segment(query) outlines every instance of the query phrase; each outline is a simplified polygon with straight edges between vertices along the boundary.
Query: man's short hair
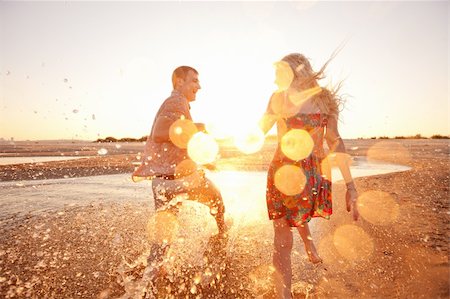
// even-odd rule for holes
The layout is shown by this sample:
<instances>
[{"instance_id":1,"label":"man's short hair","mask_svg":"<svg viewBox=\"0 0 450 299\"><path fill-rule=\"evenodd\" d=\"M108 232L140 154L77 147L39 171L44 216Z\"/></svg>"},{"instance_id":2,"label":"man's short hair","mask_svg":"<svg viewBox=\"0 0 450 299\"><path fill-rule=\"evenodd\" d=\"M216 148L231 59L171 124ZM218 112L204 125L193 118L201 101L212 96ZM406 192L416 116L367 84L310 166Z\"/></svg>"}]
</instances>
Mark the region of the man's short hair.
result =
<instances>
[{"instance_id":1,"label":"man's short hair","mask_svg":"<svg viewBox=\"0 0 450 299\"><path fill-rule=\"evenodd\" d=\"M194 68L187 66L179 66L173 71L172 78L172 82L174 89L175 87L177 77L178 78L185 79L190 70L191 71L192 71L196 74L198 74L197 70L194 69Z\"/></svg>"}]
</instances>

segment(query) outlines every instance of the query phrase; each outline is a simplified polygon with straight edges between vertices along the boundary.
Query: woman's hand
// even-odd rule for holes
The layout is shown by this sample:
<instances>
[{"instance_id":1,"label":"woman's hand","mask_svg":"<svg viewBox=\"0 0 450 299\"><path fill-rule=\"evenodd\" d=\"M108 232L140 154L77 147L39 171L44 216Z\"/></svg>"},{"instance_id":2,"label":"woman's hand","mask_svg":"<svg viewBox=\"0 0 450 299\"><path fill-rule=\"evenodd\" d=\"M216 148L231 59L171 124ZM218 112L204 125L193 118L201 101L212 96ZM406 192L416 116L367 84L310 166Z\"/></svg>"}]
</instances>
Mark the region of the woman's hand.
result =
<instances>
[{"instance_id":1,"label":"woman's hand","mask_svg":"<svg viewBox=\"0 0 450 299\"><path fill-rule=\"evenodd\" d=\"M347 186L346 197L346 207L348 212L352 211L352 215L354 220L358 220L359 217L359 213L357 205L358 193L354 185L350 186Z\"/></svg>"}]
</instances>

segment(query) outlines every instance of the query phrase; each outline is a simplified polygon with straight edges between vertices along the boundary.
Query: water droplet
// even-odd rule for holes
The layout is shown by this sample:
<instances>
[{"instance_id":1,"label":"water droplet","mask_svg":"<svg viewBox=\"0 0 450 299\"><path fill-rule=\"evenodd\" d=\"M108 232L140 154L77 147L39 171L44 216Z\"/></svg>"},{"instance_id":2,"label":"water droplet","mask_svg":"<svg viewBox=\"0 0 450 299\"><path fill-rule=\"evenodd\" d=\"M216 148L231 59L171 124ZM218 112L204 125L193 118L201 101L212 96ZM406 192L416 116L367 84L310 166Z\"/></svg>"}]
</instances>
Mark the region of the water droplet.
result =
<instances>
[{"instance_id":1,"label":"water droplet","mask_svg":"<svg viewBox=\"0 0 450 299\"><path fill-rule=\"evenodd\" d=\"M92 114L92 120L95 120L96 118L95 114Z\"/></svg>"},{"instance_id":2,"label":"water droplet","mask_svg":"<svg viewBox=\"0 0 450 299\"><path fill-rule=\"evenodd\" d=\"M73 112L75 114L79 112L79 110L77 109L73 109L72 113Z\"/></svg>"},{"instance_id":3,"label":"water droplet","mask_svg":"<svg viewBox=\"0 0 450 299\"><path fill-rule=\"evenodd\" d=\"M68 83L68 79L66 78L65 77L63 81L65 82L63 83Z\"/></svg>"},{"instance_id":4,"label":"water droplet","mask_svg":"<svg viewBox=\"0 0 450 299\"><path fill-rule=\"evenodd\" d=\"M193 285L190 290L191 293L194 294L197 292L197 288L196 285Z\"/></svg>"},{"instance_id":5,"label":"water droplet","mask_svg":"<svg viewBox=\"0 0 450 299\"><path fill-rule=\"evenodd\" d=\"M206 276L212 276L212 272L210 268L207 268L204 273Z\"/></svg>"},{"instance_id":6,"label":"water droplet","mask_svg":"<svg viewBox=\"0 0 450 299\"><path fill-rule=\"evenodd\" d=\"M10 71L9 70L6 72L6 76L9 76L10 75Z\"/></svg>"},{"instance_id":7,"label":"water droplet","mask_svg":"<svg viewBox=\"0 0 450 299\"><path fill-rule=\"evenodd\" d=\"M100 155L106 155L108 153L107 149L103 148L99 149L97 153Z\"/></svg>"}]
</instances>

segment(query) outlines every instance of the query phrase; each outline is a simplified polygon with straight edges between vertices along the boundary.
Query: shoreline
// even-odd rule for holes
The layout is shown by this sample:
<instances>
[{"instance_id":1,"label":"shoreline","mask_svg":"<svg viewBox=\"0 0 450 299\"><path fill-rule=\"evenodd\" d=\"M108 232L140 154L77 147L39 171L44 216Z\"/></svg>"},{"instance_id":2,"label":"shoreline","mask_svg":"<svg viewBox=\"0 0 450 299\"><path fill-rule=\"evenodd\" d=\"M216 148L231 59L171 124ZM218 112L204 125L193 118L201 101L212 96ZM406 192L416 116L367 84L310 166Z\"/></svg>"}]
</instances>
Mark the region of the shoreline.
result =
<instances>
[{"instance_id":1,"label":"shoreline","mask_svg":"<svg viewBox=\"0 0 450 299\"><path fill-rule=\"evenodd\" d=\"M50 179L80 177L107 174L130 173L134 172L135 164L140 162L140 153L143 149L142 143L104 144L70 144L61 149L57 148L58 144L42 144L36 149L34 143L20 145L21 149L13 148L0 148L0 155L7 156L12 155L15 150L28 157L42 155L49 155L58 156L62 155L70 157L81 156L89 156L91 157L71 160L31 163L0 165L0 181ZM366 156L370 159L408 166L413 166L413 161L408 151L426 150L423 145L427 146L430 144L441 152L428 152L426 156L448 153L448 140L403 140L399 142L395 140L346 140L347 153L353 156ZM277 146L276 142L267 142L259 152L253 154L245 155L228 143L220 148L219 158L215 164L218 170L266 171ZM102 155L97 154L101 150L108 154Z\"/></svg>"}]
</instances>

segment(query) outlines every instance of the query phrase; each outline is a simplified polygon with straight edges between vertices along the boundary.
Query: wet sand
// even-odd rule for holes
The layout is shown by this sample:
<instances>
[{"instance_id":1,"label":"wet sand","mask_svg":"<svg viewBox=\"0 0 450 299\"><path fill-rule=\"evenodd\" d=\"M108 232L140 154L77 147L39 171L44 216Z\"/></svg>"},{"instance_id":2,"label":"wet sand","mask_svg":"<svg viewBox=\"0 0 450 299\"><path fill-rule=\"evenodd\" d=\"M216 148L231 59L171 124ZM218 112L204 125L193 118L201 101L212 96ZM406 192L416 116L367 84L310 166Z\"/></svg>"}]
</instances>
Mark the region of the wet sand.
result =
<instances>
[{"instance_id":1,"label":"wet sand","mask_svg":"<svg viewBox=\"0 0 450 299\"><path fill-rule=\"evenodd\" d=\"M312 219L312 236L325 263L317 267L308 263L299 237L295 237L293 260L294 290L295 298L422 298L449 298L448 240L449 236L449 143L445 140L348 140L346 145L350 154L412 166L410 171L355 179L365 207L376 209L376 214L366 210L364 216L356 224L345 210L343 184L334 184L334 211L331 220ZM107 201L108 194L104 194L105 202L79 205L68 205L63 208L44 210L37 213L0 215L0 297L101 298L130 297L137 288L140 292L146 285L142 277L149 245L146 228L148 220L152 217L152 202L144 200ZM165 279L158 280L154 289L158 291L158 298L241 298L272 297L271 284L267 278L270 273L271 249L273 235L270 220L236 218L227 244L218 244L208 237L215 232L211 218L204 209L187 204L181 219L197 219L193 222L185 221L179 231L178 258L174 257ZM1 147L3 156L22 151L28 155L59 152L60 147L66 155L97 155L95 158L37 164L0 166L1 181L25 179L45 179L131 172L138 153L142 148L141 144L124 144L118 148L113 144L75 144L61 145L47 144L36 151L36 145L25 144L19 149ZM227 147L221 152L222 159L217 163L219 170L265 171L273 153L273 144L268 144L259 154L243 155ZM109 150L107 155L99 156L97 151L103 148ZM197 241L185 241L195 237Z\"/></svg>"}]
</instances>

